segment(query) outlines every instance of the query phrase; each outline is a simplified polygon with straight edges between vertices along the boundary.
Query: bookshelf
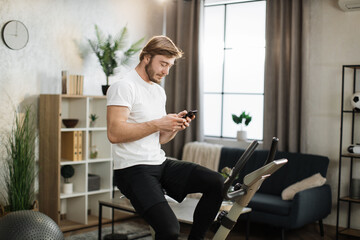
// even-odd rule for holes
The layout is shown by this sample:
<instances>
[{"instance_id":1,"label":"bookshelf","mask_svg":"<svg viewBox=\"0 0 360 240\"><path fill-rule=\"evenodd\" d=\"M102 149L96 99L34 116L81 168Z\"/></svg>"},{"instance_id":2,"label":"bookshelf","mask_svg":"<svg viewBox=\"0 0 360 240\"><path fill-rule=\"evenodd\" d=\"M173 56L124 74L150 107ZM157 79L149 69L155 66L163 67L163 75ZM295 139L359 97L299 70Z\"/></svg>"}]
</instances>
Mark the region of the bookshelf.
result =
<instances>
[{"instance_id":1,"label":"bookshelf","mask_svg":"<svg viewBox=\"0 0 360 240\"><path fill-rule=\"evenodd\" d=\"M111 145L107 138L106 125L106 96L100 96L65 95L57 94L49 95L40 94L39 111L39 133L40 137L39 146L39 201L40 211L52 218L60 227L63 232L97 224L98 208L98 200L108 200L112 198L112 168ZM71 136L76 132L82 135L80 144L82 152L80 159L64 158L62 146L62 136ZM70 180L73 184L73 192L69 194L65 194L61 192L62 186L64 180L60 173L60 168L65 165L72 165L75 170L75 174ZM93 191L88 191L88 174L94 174L100 177L100 188ZM74 118L79 120L77 124L74 128L66 128L63 124L61 119ZM95 114L99 116L94 126L90 127L90 114ZM104 213L105 221L111 218L111 210ZM90 154L96 145L97 154L96 157L90 156Z\"/></svg>"}]
</instances>

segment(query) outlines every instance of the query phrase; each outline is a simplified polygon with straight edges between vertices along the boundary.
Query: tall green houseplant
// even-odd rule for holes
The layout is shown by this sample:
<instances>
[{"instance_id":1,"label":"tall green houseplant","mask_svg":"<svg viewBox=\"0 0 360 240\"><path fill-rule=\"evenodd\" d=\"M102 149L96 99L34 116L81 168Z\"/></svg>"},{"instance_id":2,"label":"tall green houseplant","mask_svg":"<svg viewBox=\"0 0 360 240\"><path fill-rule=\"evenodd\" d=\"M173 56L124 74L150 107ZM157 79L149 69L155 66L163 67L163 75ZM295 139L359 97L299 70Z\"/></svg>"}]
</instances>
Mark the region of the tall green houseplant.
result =
<instances>
[{"instance_id":1,"label":"tall green houseplant","mask_svg":"<svg viewBox=\"0 0 360 240\"><path fill-rule=\"evenodd\" d=\"M129 64L129 61L132 56L141 50L141 46L145 38L140 39L134 43L125 51L126 44L128 37L128 30L126 26L122 28L120 32L114 37L110 34L107 36L101 31L97 25L95 25L95 29L96 39L92 40L88 39L91 48L97 57L106 77L106 84L105 86L109 87L109 76L113 76L115 72L114 70L118 67ZM117 54L118 51L123 51L122 55Z\"/></svg>"},{"instance_id":2,"label":"tall green houseplant","mask_svg":"<svg viewBox=\"0 0 360 240\"><path fill-rule=\"evenodd\" d=\"M9 135L5 140L5 146L7 154L5 164L5 175L4 177L7 196L6 203L6 211L14 211L31 209L35 198L35 192L34 185L36 176L35 163L35 144L36 134L35 115L33 114L31 106L25 106L22 114L16 114L14 123L11 131Z\"/></svg>"}]
</instances>

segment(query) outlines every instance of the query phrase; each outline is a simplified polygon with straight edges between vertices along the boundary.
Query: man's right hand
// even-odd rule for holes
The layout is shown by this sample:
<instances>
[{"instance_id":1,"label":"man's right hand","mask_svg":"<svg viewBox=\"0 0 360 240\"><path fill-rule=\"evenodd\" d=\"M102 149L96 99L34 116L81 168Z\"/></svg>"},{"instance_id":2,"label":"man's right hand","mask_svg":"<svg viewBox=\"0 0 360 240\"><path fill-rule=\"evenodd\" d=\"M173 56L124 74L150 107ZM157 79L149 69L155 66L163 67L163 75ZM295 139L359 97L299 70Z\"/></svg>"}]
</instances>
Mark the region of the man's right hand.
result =
<instances>
[{"instance_id":1,"label":"man's right hand","mask_svg":"<svg viewBox=\"0 0 360 240\"><path fill-rule=\"evenodd\" d=\"M164 131L171 132L179 131L185 128L183 124L187 121L185 119L178 116L178 114L169 114L159 119L155 120L154 121L156 125L159 129L160 131Z\"/></svg>"}]
</instances>

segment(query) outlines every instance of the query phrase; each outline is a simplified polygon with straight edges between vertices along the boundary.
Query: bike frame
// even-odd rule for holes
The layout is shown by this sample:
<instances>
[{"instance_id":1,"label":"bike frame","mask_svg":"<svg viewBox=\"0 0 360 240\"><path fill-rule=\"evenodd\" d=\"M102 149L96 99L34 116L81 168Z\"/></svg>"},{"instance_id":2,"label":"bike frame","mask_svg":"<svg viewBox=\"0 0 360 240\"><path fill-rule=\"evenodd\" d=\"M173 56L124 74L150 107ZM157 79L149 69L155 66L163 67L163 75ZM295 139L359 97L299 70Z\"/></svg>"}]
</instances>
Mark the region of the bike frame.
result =
<instances>
[{"instance_id":1,"label":"bike frame","mask_svg":"<svg viewBox=\"0 0 360 240\"><path fill-rule=\"evenodd\" d=\"M236 164L232 171L230 175L225 181L223 195L224 195L224 199L233 201L233 205L228 213L221 222L221 225L215 234L213 240L225 240L228 235L236 223L243 210L248 204L265 179L269 177L281 167L289 161L286 159L274 160L278 139L274 137L272 143L267 160L265 162L266 165L248 174L244 178L243 183L240 189L234 192L228 193L228 190L232 184L236 177L245 166L246 163L249 159L255 150L258 144L258 141L253 141L245 151Z\"/></svg>"}]
</instances>

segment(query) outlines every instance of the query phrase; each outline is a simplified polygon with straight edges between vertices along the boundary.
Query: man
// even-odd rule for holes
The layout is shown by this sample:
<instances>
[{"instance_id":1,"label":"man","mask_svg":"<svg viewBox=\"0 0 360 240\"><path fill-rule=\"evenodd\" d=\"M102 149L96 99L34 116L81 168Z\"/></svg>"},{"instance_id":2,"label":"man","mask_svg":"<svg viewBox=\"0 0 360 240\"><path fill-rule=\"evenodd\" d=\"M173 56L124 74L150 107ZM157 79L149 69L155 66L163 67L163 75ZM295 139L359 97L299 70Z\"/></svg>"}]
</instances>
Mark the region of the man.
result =
<instances>
[{"instance_id":1,"label":"man","mask_svg":"<svg viewBox=\"0 0 360 240\"><path fill-rule=\"evenodd\" d=\"M169 38L162 36L155 36L146 44L140 55L140 63L123 79L113 84L109 89L107 95L107 125L108 137L113 146L114 170L114 180L116 185L131 202L136 211L150 224L155 231L156 240L167 240L178 239L180 229L178 221L168 204L164 195L164 190L171 197L180 202L190 193L200 192L204 193L195 210L193 226L188 239L203 239L207 230L215 218L222 201L223 178L220 174L198 165L189 162L166 159L165 154L160 146L173 139L178 132L187 128L196 116L183 118L187 114L186 110L176 114L166 114L165 108L166 98L165 92L159 84L164 76L168 75L170 69L174 64L176 59L181 57L182 53Z\"/></svg>"}]
</instances>

